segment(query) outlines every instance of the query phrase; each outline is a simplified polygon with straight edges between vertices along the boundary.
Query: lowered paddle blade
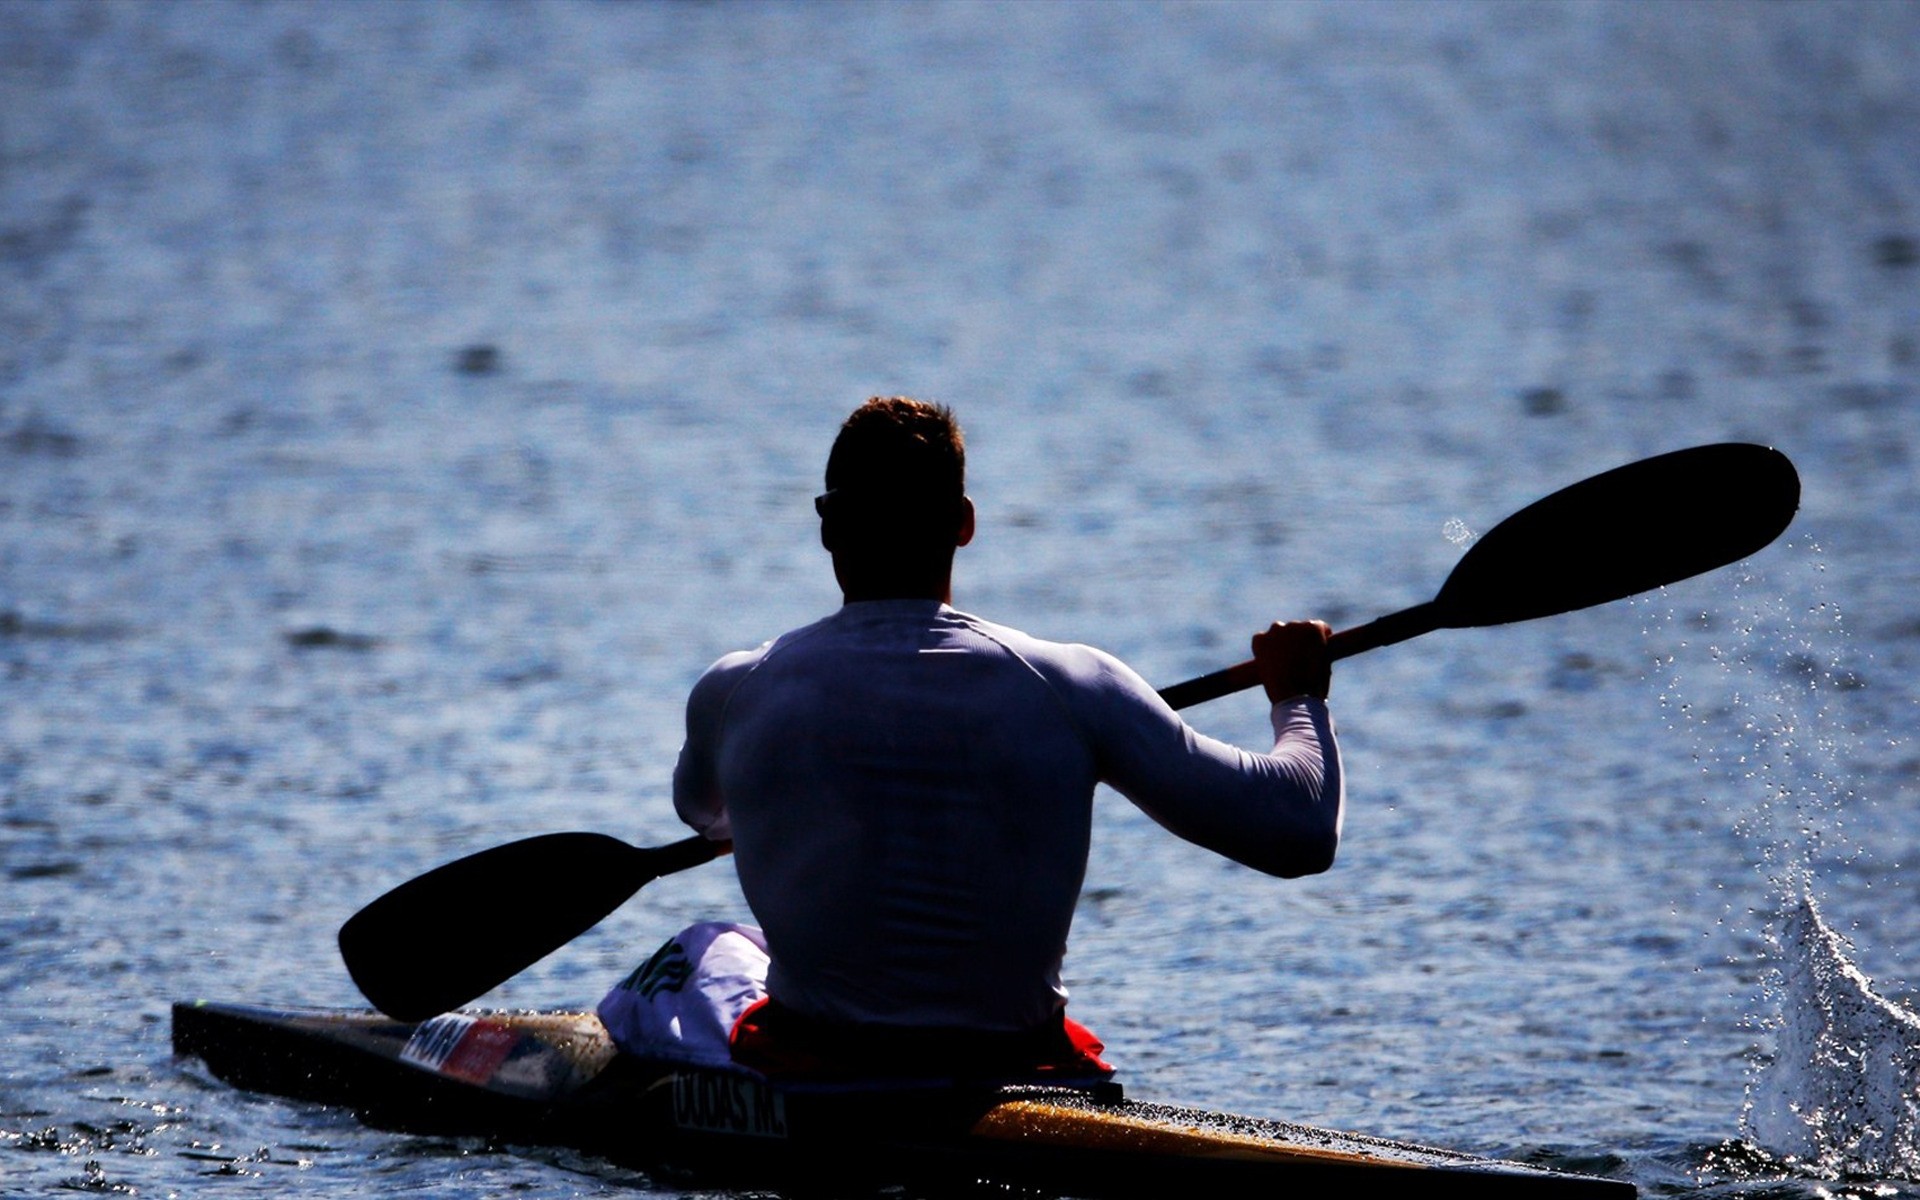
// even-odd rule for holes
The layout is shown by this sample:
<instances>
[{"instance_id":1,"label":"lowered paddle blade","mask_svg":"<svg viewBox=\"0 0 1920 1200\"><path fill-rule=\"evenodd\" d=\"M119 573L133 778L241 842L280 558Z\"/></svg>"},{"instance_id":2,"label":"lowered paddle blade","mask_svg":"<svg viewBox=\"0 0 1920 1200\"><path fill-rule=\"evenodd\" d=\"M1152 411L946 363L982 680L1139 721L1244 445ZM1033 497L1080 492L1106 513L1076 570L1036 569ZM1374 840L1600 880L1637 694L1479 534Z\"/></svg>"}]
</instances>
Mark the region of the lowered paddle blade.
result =
<instances>
[{"instance_id":1,"label":"lowered paddle blade","mask_svg":"<svg viewBox=\"0 0 1920 1200\"><path fill-rule=\"evenodd\" d=\"M588 930L655 877L706 862L718 853L718 844L696 837L656 849L641 849L602 834L574 832L543 835L503 845L451 862L391 890L355 914L339 931L339 946L351 977L377 1009L401 1021L417 1022L472 1001Z\"/></svg>"}]
</instances>

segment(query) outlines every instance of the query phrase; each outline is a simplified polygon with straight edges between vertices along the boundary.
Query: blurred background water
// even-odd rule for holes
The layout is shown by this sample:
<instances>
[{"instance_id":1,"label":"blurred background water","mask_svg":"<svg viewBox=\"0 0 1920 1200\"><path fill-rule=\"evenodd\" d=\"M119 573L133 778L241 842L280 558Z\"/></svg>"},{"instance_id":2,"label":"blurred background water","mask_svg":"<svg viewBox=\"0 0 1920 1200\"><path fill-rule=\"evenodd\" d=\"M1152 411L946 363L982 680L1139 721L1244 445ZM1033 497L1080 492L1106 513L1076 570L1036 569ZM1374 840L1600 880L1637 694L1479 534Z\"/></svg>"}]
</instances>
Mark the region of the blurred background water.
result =
<instances>
[{"instance_id":1,"label":"blurred background water","mask_svg":"<svg viewBox=\"0 0 1920 1200\"><path fill-rule=\"evenodd\" d=\"M1805 963L1772 919L1799 878L1887 1002L1913 1004L1920 949L1916 415L1920 356L1920 7L1910 3L736 4L89 3L0 3L0 1005L0 1189L52 1192L602 1195L653 1185L594 1163L366 1132L341 1115L235 1093L169 1056L166 1005L177 998L353 1005L332 935L358 904L437 861L526 834L583 827L650 843L678 835L665 798L686 687L712 658L816 617L838 602L808 507L836 423L867 394L910 393L955 404L967 428L984 535L961 556L958 605L1041 635L1103 644L1163 684L1242 658L1252 629L1283 614L1350 624L1430 597L1473 532L1561 485L1631 459L1707 440L1760 440L1794 457L1806 485L1796 529L1748 563L1640 600L1523 627L1442 634L1342 664L1333 694L1351 779L1347 846L1330 875L1283 884L1187 848L1107 794L1068 967L1076 1014L1104 1034L1132 1092L1580 1166L1695 1196L1920 1195L1912 1158L1744 1141L1753 1071L1790 1040ZM487 999L505 1005L584 1005L681 923L745 911L724 864L658 884L604 926ZM1257 744L1264 707L1242 696L1188 714L1208 733Z\"/></svg>"}]
</instances>

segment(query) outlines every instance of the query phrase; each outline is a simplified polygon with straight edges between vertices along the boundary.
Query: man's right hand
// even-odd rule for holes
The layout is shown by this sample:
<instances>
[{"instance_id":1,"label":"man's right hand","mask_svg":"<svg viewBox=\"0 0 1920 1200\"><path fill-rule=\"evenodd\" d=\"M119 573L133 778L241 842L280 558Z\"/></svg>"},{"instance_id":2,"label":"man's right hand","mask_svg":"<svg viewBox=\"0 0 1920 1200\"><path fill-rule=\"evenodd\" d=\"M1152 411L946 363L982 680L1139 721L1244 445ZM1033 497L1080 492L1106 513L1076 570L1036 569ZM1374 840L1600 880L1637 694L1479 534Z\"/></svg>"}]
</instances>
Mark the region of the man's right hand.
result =
<instances>
[{"instance_id":1,"label":"man's right hand","mask_svg":"<svg viewBox=\"0 0 1920 1200\"><path fill-rule=\"evenodd\" d=\"M1324 622L1315 620L1277 623L1252 637L1252 650L1262 683L1271 702L1276 703L1302 695L1325 699L1329 693L1332 661L1326 648L1331 626Z\"/></svg>"}]
</instances>

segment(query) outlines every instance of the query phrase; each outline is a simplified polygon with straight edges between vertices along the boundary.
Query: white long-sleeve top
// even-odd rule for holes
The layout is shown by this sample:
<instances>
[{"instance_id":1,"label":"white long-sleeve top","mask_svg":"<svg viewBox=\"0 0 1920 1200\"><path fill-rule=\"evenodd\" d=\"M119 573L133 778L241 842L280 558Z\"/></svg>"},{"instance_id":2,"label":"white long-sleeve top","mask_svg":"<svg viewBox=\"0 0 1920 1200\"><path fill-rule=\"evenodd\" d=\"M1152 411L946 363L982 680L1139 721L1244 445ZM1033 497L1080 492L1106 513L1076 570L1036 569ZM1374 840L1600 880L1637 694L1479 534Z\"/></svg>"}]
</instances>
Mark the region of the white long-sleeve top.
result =
<instances>
[{"instance_id":1,"label":"white long-sleeve top","mask_svg":"<svg viewBox=\"0 0 1920 1200\"><path fill-rule=\"evenodd\" d=\"M1061 971L1069 927L1087 865L1094 785L1105 781L1173 833L1269 874L1292 876L1324 870L1332 861L1343 821L1344 785L1331 717L1323 700L1301 697L1272 706L1276 744L1270 755L1246 752L1191 730L1139 675L1100 649L1039 640L930 600L852 602L830 617L714 663L695 686L687 709L687 737L673 778L676 811L706 837L733 839L740 884L772 954L769 992L795 1011L835 1021L993 1030L1029 1030L1066 1003Z\"/></svg>"}]
</instances>

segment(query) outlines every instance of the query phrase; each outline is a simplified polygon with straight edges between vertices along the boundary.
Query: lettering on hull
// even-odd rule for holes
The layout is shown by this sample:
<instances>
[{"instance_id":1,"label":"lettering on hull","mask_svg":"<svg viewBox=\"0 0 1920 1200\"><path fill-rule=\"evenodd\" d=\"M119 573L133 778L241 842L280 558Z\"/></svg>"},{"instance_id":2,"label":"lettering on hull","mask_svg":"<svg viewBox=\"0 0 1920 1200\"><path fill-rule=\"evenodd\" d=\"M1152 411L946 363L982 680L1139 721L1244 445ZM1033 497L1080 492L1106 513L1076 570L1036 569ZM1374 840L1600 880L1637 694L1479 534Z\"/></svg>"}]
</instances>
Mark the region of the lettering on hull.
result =
<instances>
[{"instance_id":1,"label":"lettering on hull","mask_svg":"<svg viewBox=\"0 0 1920 1200\"><path fill-rule=\"evenodd\" d=\"M676 1127L686 1130L770 1138L787 1138L784 1096L773 1088L752 1079L718 1073L680 1073L672 1076L673 1120Z\"/></svg>"}]
</instances>

